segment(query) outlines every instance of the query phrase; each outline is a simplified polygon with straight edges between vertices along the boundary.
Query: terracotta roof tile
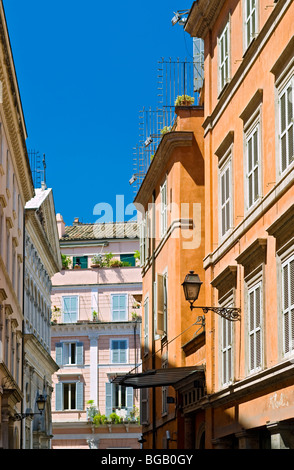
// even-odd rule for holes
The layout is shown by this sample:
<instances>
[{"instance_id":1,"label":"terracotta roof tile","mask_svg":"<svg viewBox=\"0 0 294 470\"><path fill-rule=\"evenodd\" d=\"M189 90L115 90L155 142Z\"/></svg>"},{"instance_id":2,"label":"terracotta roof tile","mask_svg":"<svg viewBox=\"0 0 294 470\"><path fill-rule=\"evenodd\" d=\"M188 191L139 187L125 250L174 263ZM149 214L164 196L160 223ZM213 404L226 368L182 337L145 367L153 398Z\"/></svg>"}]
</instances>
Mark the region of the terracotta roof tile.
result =
<instances>
[{"instance_id":1,"label":"terracotta roof tile","mask_svg":"<svg viewBox=\"0 0 294 470\"><path fill-rule=\"evenodd\" d=\"M65 235L61 239L61 241L80 240L95 240L99 239L126 238L130 238L130 239L139 237L139 227L137 222L120 222L116 223L109 223L87 224L78 223L71 226L65 226Z\"/></svg>"}]
</instances>

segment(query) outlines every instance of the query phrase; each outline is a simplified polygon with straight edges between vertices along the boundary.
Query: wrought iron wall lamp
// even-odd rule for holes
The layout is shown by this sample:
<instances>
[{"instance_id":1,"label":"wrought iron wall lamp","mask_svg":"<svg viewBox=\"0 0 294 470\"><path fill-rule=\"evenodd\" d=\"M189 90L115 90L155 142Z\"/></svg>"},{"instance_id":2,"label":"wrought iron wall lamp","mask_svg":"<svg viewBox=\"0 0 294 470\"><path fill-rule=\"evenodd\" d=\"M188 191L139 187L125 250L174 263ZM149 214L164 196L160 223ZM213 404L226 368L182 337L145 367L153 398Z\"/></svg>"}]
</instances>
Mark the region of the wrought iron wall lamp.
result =
<instances>
[{"instance_id":1,"label":"wrought iron wall lamp","mask_svg":"<svg viewBox=\"0 0 294 470\"><path fill-rule=\"evenodd\" d=\"M199 276L192 271L190 271L186 276L184 282L182 284L186 300L190 303L190 309L192 310L197 308L203 310L203 313L207 313L209 311L213 311L213 312L230 321L236 321L240 320L240 315L241 309L233 307L216 307L198 306L194 306L194 303L198 298L201 286L203 284L200 280Z\"/></svg>"}]
</instances>

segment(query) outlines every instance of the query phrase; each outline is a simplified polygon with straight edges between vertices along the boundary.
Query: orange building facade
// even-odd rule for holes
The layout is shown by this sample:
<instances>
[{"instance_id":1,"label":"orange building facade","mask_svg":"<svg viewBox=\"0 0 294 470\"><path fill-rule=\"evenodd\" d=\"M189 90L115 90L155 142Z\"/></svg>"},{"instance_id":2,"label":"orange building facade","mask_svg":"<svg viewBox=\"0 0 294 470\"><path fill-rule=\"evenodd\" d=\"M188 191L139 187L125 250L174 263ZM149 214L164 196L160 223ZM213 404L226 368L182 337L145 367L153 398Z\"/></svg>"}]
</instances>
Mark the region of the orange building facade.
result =
<instances>
[{"instance_id":1,"label":"orange building facade","mask_svg":"<svg viewBox=\"0 0 294 470\"><path fill-rule=\"evenodd\" d=\"M186 275L191 270L195 270L204 278L203 262L204 254L204 173L203 142L203 106L178 106L176 110L177 117L174 127L163 136L144 180L135 199L136 207L142 216L140 240L141 264L143 284L142 311L142 373L128 375L122 378L118 377L118 382L141 390L141 423L143 427L143 449L161 449L192 448L191 436L194 435L195 417L189 416L189 406L204 394L204 380L205 334L201 318L197 322L197 314L190 311L188 304L184 297L182 285ZM199 426L203 432L204 422L204 414L198 416ZM198 300L204 301L204 287Z\"/></svg>"},{"instance_id":2,"label":"orange building facade","mask_svg":"<svg viewBox=\"0 0 294 470\"><path fill-rule=\"evenodd\" d=\"M207 396L195 406L195 414L201 406L205 411L205 448L293 448L294 388L293 372L294 290L293 169L293 116L294 57L293 53L294 5L292 1L239 0L207 2L200 0L192 5L185 27L186 33L204 40L204 122L205 188L205 246L203 264L205 275L205 305L232 306L241 308L241 320L233 323L223 319L212 313L206 314L206 378Z\"/></svg>"}]
</instances>

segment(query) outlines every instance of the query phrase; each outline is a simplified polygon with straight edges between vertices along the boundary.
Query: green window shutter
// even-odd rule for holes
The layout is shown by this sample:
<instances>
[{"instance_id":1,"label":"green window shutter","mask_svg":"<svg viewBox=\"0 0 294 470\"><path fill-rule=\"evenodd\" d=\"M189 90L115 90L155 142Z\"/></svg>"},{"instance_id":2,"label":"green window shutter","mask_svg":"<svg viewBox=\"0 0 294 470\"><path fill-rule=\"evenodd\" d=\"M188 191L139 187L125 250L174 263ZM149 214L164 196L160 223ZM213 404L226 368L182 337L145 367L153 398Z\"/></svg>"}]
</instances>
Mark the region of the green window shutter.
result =
<instances>
[{"instance_id":1,"label":"green window shutter","mask_svg":"<svg viewBox=\"0 0 294 470\"><path fill-rule=\"evenodd\" d=\"M55 411L62 411L63 409L63 384L61 383L57 383L55 387Z\"/></svg>"},{"instance_id":2,"label":"green window shutter","mask_svg":"<svg viewBox=\"0 0 294 470\"><path fill-rule=\"evenodd\" d=\"M84 386L83 382L77 382L76 385L76 409L79 410L83 410L84 408Z\"/></svg>"},{"instance_id":3,"label":"green window shutter","mask_svg":"<svg viewBox=\"0 0 294 470\"><path fill-rule=\"evenodd\" d=\"M129 415L132 410L133 412L133 388L131 387L127 387L126 390L126 400L127 414Z\"/></svg>"},{"instance_id":4,"label":"green window shutter","mask_svg":"<svg viewBox=\"0 0 294 470\"><path fill-rule=\"evenodd\" d=\"M108 418L111 413L112 413L112 384L110 383L106 383L106 400L105 413Z\"/></svg>"},{"instance_id":5,"label":"green window shutter","mask_svg":"<svg viewBox=\"0 0 294 470\"><path fill-rule=\"evenodd\" d=\"M56 357L56 359L55 360L58 365L61 366L63 365L63 344L61 343L57 343L55 347Z\"/></svg>"},{"instance_id":6,"label":"green window shutter","mask_svg":"<svg viewBox=\"0 0 294 470\"><path fill-rule=\"evenodd\" d=\"M121 256L120 254L120 259L122 262L126 262L130 264L130 266L135 266L135 258L133 254L122 254Z\"/></svg>"},{"instance_id":7,"label":"green window shutter","mask_svg":"<svg viewBox=\"0 0 294 470\"><path fill-rule=\"evenodd\" d=\"M78 313L78 296L67 296L63 297L63 321L66 323L73 323L77 321Z\"/></svg>"},{"instance_id":8,"label":"green window shutter","mask_svg":"<svg viewBox=\"0 0 294 470\"><path fill-rule=\"evenodd\" d=\"M82 269L87 269L88 267L88 257L86 256L74 256L73 259L73 267L77 264L81 266Z\"/></svg>"},{"instance_id":9,"label":"green window shutter","mask_svg":"<svg viewBox=\"0 0 294 470\"><path fill-rule=\"evenodd\" d=\"M124 340L113 340L111 344L112 363L126 363L127 361L127 342Z\"/></svg>"},{"instance_id":10,"label":"green window shutter","mask_svg":"<svg viewBox=\"0 0 294 470\"><path fill-rule=\"evenodd\" d=\"M78 342L76 345L76 361L78 365L83 365L83 344L82 342Z\"/></svg>"}]
</instances>

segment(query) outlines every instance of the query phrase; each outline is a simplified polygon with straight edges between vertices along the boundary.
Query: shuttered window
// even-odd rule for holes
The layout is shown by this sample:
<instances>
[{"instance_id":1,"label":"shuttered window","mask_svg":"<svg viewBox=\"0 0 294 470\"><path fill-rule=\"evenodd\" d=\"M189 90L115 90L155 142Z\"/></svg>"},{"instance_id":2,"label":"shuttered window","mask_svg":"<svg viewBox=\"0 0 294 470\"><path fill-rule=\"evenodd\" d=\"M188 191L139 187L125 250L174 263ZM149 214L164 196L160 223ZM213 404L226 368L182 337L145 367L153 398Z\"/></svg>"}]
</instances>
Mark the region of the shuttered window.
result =
<instances>
[{"instance_id":1,"label":"shuttered window","mask_svg":"<svg viewBox=\"0 0 294 470\"><path fill-rule=\"evenodd\" d=\"M280 143L280 160L281 172L284 172L293 161L294 157L293 138L294 129L293 122L294 113L293 115L293 78L287 85L281 93L279 99L280 127L279 139Z\"/></svg>"},{"instance_id":2,"label":"shuttered window","mask_svg":"<svg viewBox=\"0 0 294 470\"><path fill-rule=\"evenodd\" d=\"M126 387L110 383L108 382L105 384L106 388L106 398L105 413L107 417L113 412L117 409L123 409L127 411L127 416L130 416L130 412L133 411L133 387Z\"/></svg>"},{"instance_id":3,"label":"shuttered window","mask_svg":"<svg viewBox=\"0 0 294 470\"><path fill-rule=\"evenodd\" d=\"M163 336L163 335L167 333L167 280L166 276L161 274L157 274L156 287L156 292L157 290L156 297L156 334Z\"/></svg>"},{"instance_id":4,"label":"shuttered window","mask_svg":"<svg viewBox=\"0 0 294 470\"><path fill-rule=\"evenodd\" d=\"M221 91L228 82L230 78L230 47L229 40L230 42L229 33L229 21L228 21L219 39L219 53L218 51L219 59L219 87Z\"/></svg>"},{"instance_id":5,"label":"shuttered window","mask_svg":"<svg viewBox=\"0 0 294 470\"><path fill-rule=\"evenodd\" d=\"M127 363L128 357L127 358L128 347L127 340L111 340L111 363Z\"/></svg>"},{"instance_id":6,"label":"shuttered window","mask_svg":"<svg viewBox=\"0 0 294 470\"><path fill-rule=\"evenodd\" d=\"M59 366L74 365L83 365L84 361L83 360L83 351L84 347L82 342L61 342L56 344L55 349L56 357L55 361Z\"/></svg>"},{"instance_id":7,"label":"shuttered window","mask_svg":"<svg viewBox=\"0 0 294 470\"><path fill-rule=\"evenodd\" d=\"M262 365L262 286L261 282L258 283L248 291L248 309L249 331L249 371L252 372L258 370Z\"/></svg>"},{"instance_id":8,"label":"shuttered window","mask_svg":"<svg viewBox=\"0 0 294 470\"><path fill-rule=\"evenodd\" d=\"M140 242L140 265L141 267L144 266L145 262L145 239L146 221L144 220L142 220L139 226Z\"/></svg>"},{"instance_id":9,"label":"shuttered window","mask_svg":"<svg viewBox=\"0 0 294 470\"><path fill-rule=\"evenodd\" d=\"M87 269L88 267L88 257L86 256L81 256L79 257L73 257L73 268L75 265L79 265L81 268L82 269Z\"/></svg>"},{"instance_id":10,"label":"shuttered window","mask_svg":"<svg viewBox=\"0 0 294 470\"><path fill-rule=\"evenodd\" d=\"M221 327L222 337L221 341L222 345L221 351L222 359L222 385L226 385L232 381L233 375L233 366L232 347L232 343L233 327L232 322L224 318L221 318ZM228 305L229 308L233 305Z\"/></svg>"},{"instance_id":11,"label":"shuttered window","mask_svg":"<svg viewBox=\"0 0 294 470\"><path fill-rule=\"evenodd\" d=\"M294 256L290 258L282 264L282 304L283 326L283 336L284 354L286 355L292 352L294 348Z\"/></svg>"},{"instance_id":12,"label":"shuttered window","mask_svg":"<svg viewBox=\"0 0 294 470\"><path fill-rule=\"evenodd\" d=\"M245 0L245 47L247 48L253 39L254 39L257 32L257 9L256 0Z\"/></svg>"},{"instance_id":13,"label":"shuttered window","mask_svg":"<svg viewBox=\"0 0 294 470\"><path fill-rule=\"evenodd\" d=\"M167 182L166 180L160 188L160 235L162 238L165 234L167 230Z\"/></svg>"},{"instance_id":14,"label":"shuttered window","mask_svg":"<svg viewBox=\"0 0 294 470\"><path fill-rule=\"evenodd\" d=\"M135 259L134 254L124 254L120 255L120 261L125 262L123 263L127 263L131 266L135 266Z\"/></svg>"},{"instance_id":15,"label":"shuttered window","mask_svg":"<svg viewBox=\"0 0 294 470\"><path fill-rule=\"evenodd\" d=\"M128 318L128 298L127 294L114 294L111 296L112 306L112 320L115 321L126 321Z\"/></svg>"},{"instance_id":16,"label":"shuttered window","mask_svg":"<svg viewBox=\"0 0 294 470\"><path fill-rule=\"evenodd\" d=\"M247 207L250 208L257 200L260 195L260 168L259 145L259 128L257 125L254 130L247 136L246 143L247 167Z\"/></svg>"},{"instance_id":17,"label":"shuttered window","mask_svg":"<svg viewBox=\"0 0 294 470\"><path fill-rule=\"evenodd\" d=\"M63 305L63 322L66 323L75 323L78 319L78 296L64 296L62 297Z\"/></svg>"},{"instance_id":18,"label":"shuttered window","mask_svg":"<svg viewBox=\"0 0 294 470\"><path fill-rule=\"evenodd\" d=\"M65 382L63 383L61 382L56 384L55 391L55 411L72 410L84 410L84 384L81 382L77 382L69 383Z\"/></svg>"},{"instance_id":19,"label":"shuttered window","mask_svg":"<svg viewBox=\"0 0 294 470\"><path fill-rule=\"evenodd\" d=\"M221 232L221 236L224 236L231 227L232 213L232 199L231 166L231 162L229 161L220 172L220 216Z\"/></svg>"},{"instance_id":20,"label":"shuttered window","mask_svg":"<svg viewBox=\"0 0 294 470\"><path fill-rule=\"evenodd\" d=\"M148 354L149 350L149 298L147 298L144 303L144 354Z\"/></svg>"},{"instance_id":21,"label":"shuttered window","mask_svg":"<svg viewBox=\"0 0 294 470\"><path fill-rule=\"evenodd\" d=\"M140 410L141 420L141 424L148 424L149 420L149 400L148 402L149 394L149 390L148 388L144 388L142 389L141 390L141 403Z\"/></svg>"}]
</instances>

